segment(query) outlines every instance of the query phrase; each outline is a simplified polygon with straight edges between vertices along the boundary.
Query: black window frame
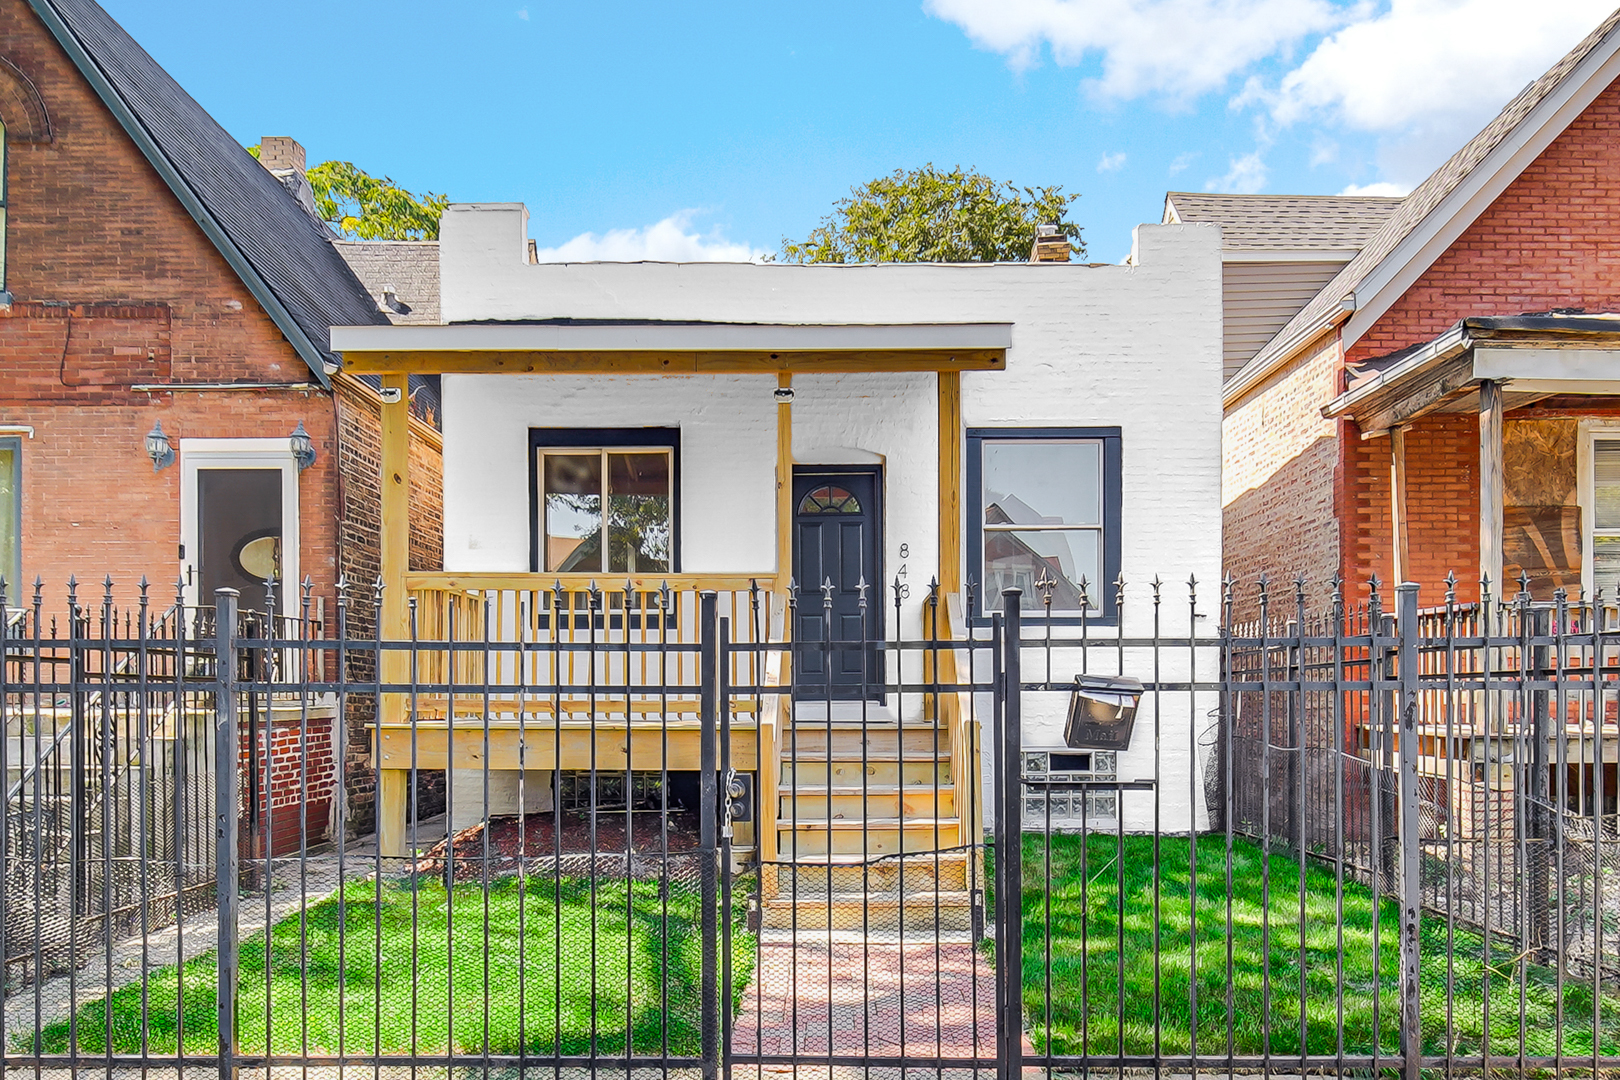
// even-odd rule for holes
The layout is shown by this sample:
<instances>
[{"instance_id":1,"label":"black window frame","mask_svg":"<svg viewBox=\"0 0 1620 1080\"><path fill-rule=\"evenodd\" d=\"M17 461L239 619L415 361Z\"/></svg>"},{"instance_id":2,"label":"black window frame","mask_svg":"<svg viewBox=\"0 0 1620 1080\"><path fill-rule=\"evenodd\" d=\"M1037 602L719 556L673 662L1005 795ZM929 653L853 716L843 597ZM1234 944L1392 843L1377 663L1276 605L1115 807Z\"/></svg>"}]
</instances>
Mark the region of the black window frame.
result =
<instances>
[{"instance_id":1,"label":"black window frame","mask_svg":"<svg viewBox=\"0 0 1620 1080\"><path fill-rule=\"evenodd\" d=\"M668 449L671 454L671 546L669 575L681 574L681 513L680 428L645 427L641 428L530 428L528 441L529 471L530 545L529 571L543 574L541 554L542 535L538 454L542 449L576 449L631 448ZM613 579L612 572L605 571L599 576L604 583Z\"/></svg>"},{"instance_id":2,"label":"black window frame","mask_svg":"<svg viewBox=\"0 0 1620 1080\"><path fill-rule=\"evenodd\" d=\"M965 501L967 570L969 579L982 590L984 582L983 471L983 447L986 442L1032 440L1084 440L1102 442L1102 483L1103 583L1091 583L1095 615L1052 615L1050 625L1117 627L1118 615L1114 584L1121 572L1122 534L1122 430L1118 427L999 427L966 429L966 484ZM1000 608L1000 598L981 595L973 622L986 625ZM1025 609L1023 619L1048 623L1038 604L1034 610Z\"/></svg>"}]
</instances>

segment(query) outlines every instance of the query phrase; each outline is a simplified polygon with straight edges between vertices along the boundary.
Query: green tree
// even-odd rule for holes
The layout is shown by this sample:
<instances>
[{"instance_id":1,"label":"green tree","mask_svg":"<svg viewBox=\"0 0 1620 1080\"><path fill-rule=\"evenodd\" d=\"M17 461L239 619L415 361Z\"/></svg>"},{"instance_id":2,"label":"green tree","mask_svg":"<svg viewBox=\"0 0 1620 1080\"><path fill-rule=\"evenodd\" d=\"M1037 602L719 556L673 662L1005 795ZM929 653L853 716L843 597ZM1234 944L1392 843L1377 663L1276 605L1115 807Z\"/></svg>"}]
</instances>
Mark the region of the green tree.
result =
<instances>
[{"instance_id":1,"label":"green tree","mask_svg":"<svg viewBox=\"0 0 1620 1080\"><path fill-rule=\"evenodd\" d=\"M852 189L803 241L782 240L782 259L799 263L1028 261L1039 224L1056 224L1079 256L1086 254L1080 227L1066 217L1079 195L1064 195L1060 186L1023 188L959 167L943 172L930 163L912 171L898 170Z\"/></svg>"},{"instance_id":2,"label":"green tree","mask_svg":"<svg viewBox=\"0 0 1620 1080\"><path fill-rule=\"evenodd\" d=\"M350 162L333 160L308 168L306 175L313 191L316 209L322 219L347 238L363 240L437 240L440 218L450 201L447 195L427 192L419 196L405 189L386 176L375 178ZM254 146L247 149L257 158L260 150Z\"/></svg>"}]
</instances>

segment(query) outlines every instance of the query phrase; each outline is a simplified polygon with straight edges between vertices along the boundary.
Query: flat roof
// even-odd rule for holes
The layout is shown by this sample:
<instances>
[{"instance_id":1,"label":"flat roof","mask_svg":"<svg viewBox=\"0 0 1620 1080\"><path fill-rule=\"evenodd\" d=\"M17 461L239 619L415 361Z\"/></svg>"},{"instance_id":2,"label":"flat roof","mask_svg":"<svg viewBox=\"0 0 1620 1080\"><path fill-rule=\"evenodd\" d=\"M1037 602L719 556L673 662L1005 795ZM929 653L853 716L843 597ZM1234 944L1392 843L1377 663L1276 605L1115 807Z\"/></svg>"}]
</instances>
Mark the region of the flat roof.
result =
<instances>
[{"instance_id":1,"label":"flat roof","mask_svg":"<svg viewBox=\"0 0 1620 1080\"><path fill-rule=\"evenodd\" d=\"M332 347L339 352L656 352L802 352L1004 350L1011 346L1011 323L815 324L547 320L515 322L488 322L442 325L388 325L336 326L331 329Z\"/></svg>"}]
</instances>

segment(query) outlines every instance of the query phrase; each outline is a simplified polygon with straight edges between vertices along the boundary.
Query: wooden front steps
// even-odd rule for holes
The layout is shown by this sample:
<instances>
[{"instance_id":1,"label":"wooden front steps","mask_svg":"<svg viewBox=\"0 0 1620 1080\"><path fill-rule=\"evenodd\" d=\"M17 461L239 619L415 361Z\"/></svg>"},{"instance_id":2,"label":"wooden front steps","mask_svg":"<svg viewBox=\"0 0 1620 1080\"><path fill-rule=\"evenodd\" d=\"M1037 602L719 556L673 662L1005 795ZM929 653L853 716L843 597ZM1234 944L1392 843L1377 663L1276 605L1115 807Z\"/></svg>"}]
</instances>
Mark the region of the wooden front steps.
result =
<instances>
[{"instance_id":1,"label":"wooden front steps","mask_svg":"<svg viewBox=\"0 0 1620 1080\"><path fill-rule=\"evenodd\" d=\"M779 739L781 749L774 825L780 863L762 909L763 928L808 931L880 931L924 934L972 929L974 892L983 890L981 873L960 848L966 835L948 733L930 724L862 723L836 720L803 720Z\"/></svg>"}]
</instances>

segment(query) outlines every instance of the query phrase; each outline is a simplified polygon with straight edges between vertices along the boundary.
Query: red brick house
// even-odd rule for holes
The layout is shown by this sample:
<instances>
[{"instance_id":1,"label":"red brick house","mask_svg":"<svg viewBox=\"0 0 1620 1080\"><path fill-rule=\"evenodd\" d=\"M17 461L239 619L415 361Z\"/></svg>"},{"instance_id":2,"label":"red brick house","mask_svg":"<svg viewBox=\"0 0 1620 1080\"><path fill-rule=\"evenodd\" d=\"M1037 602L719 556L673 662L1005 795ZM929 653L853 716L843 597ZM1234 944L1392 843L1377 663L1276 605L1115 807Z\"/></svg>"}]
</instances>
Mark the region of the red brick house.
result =
<instances>
[{"instance_id":1,"label":"red brick house","mask_svg":"<svg viewBox=\"0 0 1620 1080\"><path fill-rule=\"evenodd\" d=\"M73 574L94 603L107 574L127 601L142 574L153 580L154 603L168 604L178 577L191 603L208 603L215 587L238 586L246 608L264 605L261 569L271 565L282 580L312 579L316 608L331 619L337 578L368 585L378 577L380 395L377 386L341 373L327 336L332 324L385 323L401 304L362 285L308 199L301 149L289 139L266 140L261 166L92 0L0 0L0 116L4 167L0 334L6 377L0 384L0 567L16 603L19 583L43 577L53 604ZM424 569L439 567L439 447L434 384L413 385L413 505L424 508L409 538L412 563ZM359 730L349 742L354 808L364 822L370 801L367 741ZM371 590L357 589L350 624L362 630L372 622Z\"/></svg>"},{"instance_id":2,"label":"red brick house","mask_svg":"<svg viewBox=\"0 0 1620 1080\"><path fill-rule=\"evenodd\" d=\"M1441 603L1448 571L1456 572L1458 599L1475 601L1484 574L1496 596L1517 594L1522 573L1536 599L1601 587L1613 599L1620 581L1620 311L1620 13L1616 13L1521 95L1400 204L1339 272L1224 383L1223 492L1225 565L1237 577L1308 575L1314 604L1325 599L1331 578L1342 574L1352 597L1364 596L1368 578L1418 581L1423 603Z\"/></svg>"}]
</instances>

